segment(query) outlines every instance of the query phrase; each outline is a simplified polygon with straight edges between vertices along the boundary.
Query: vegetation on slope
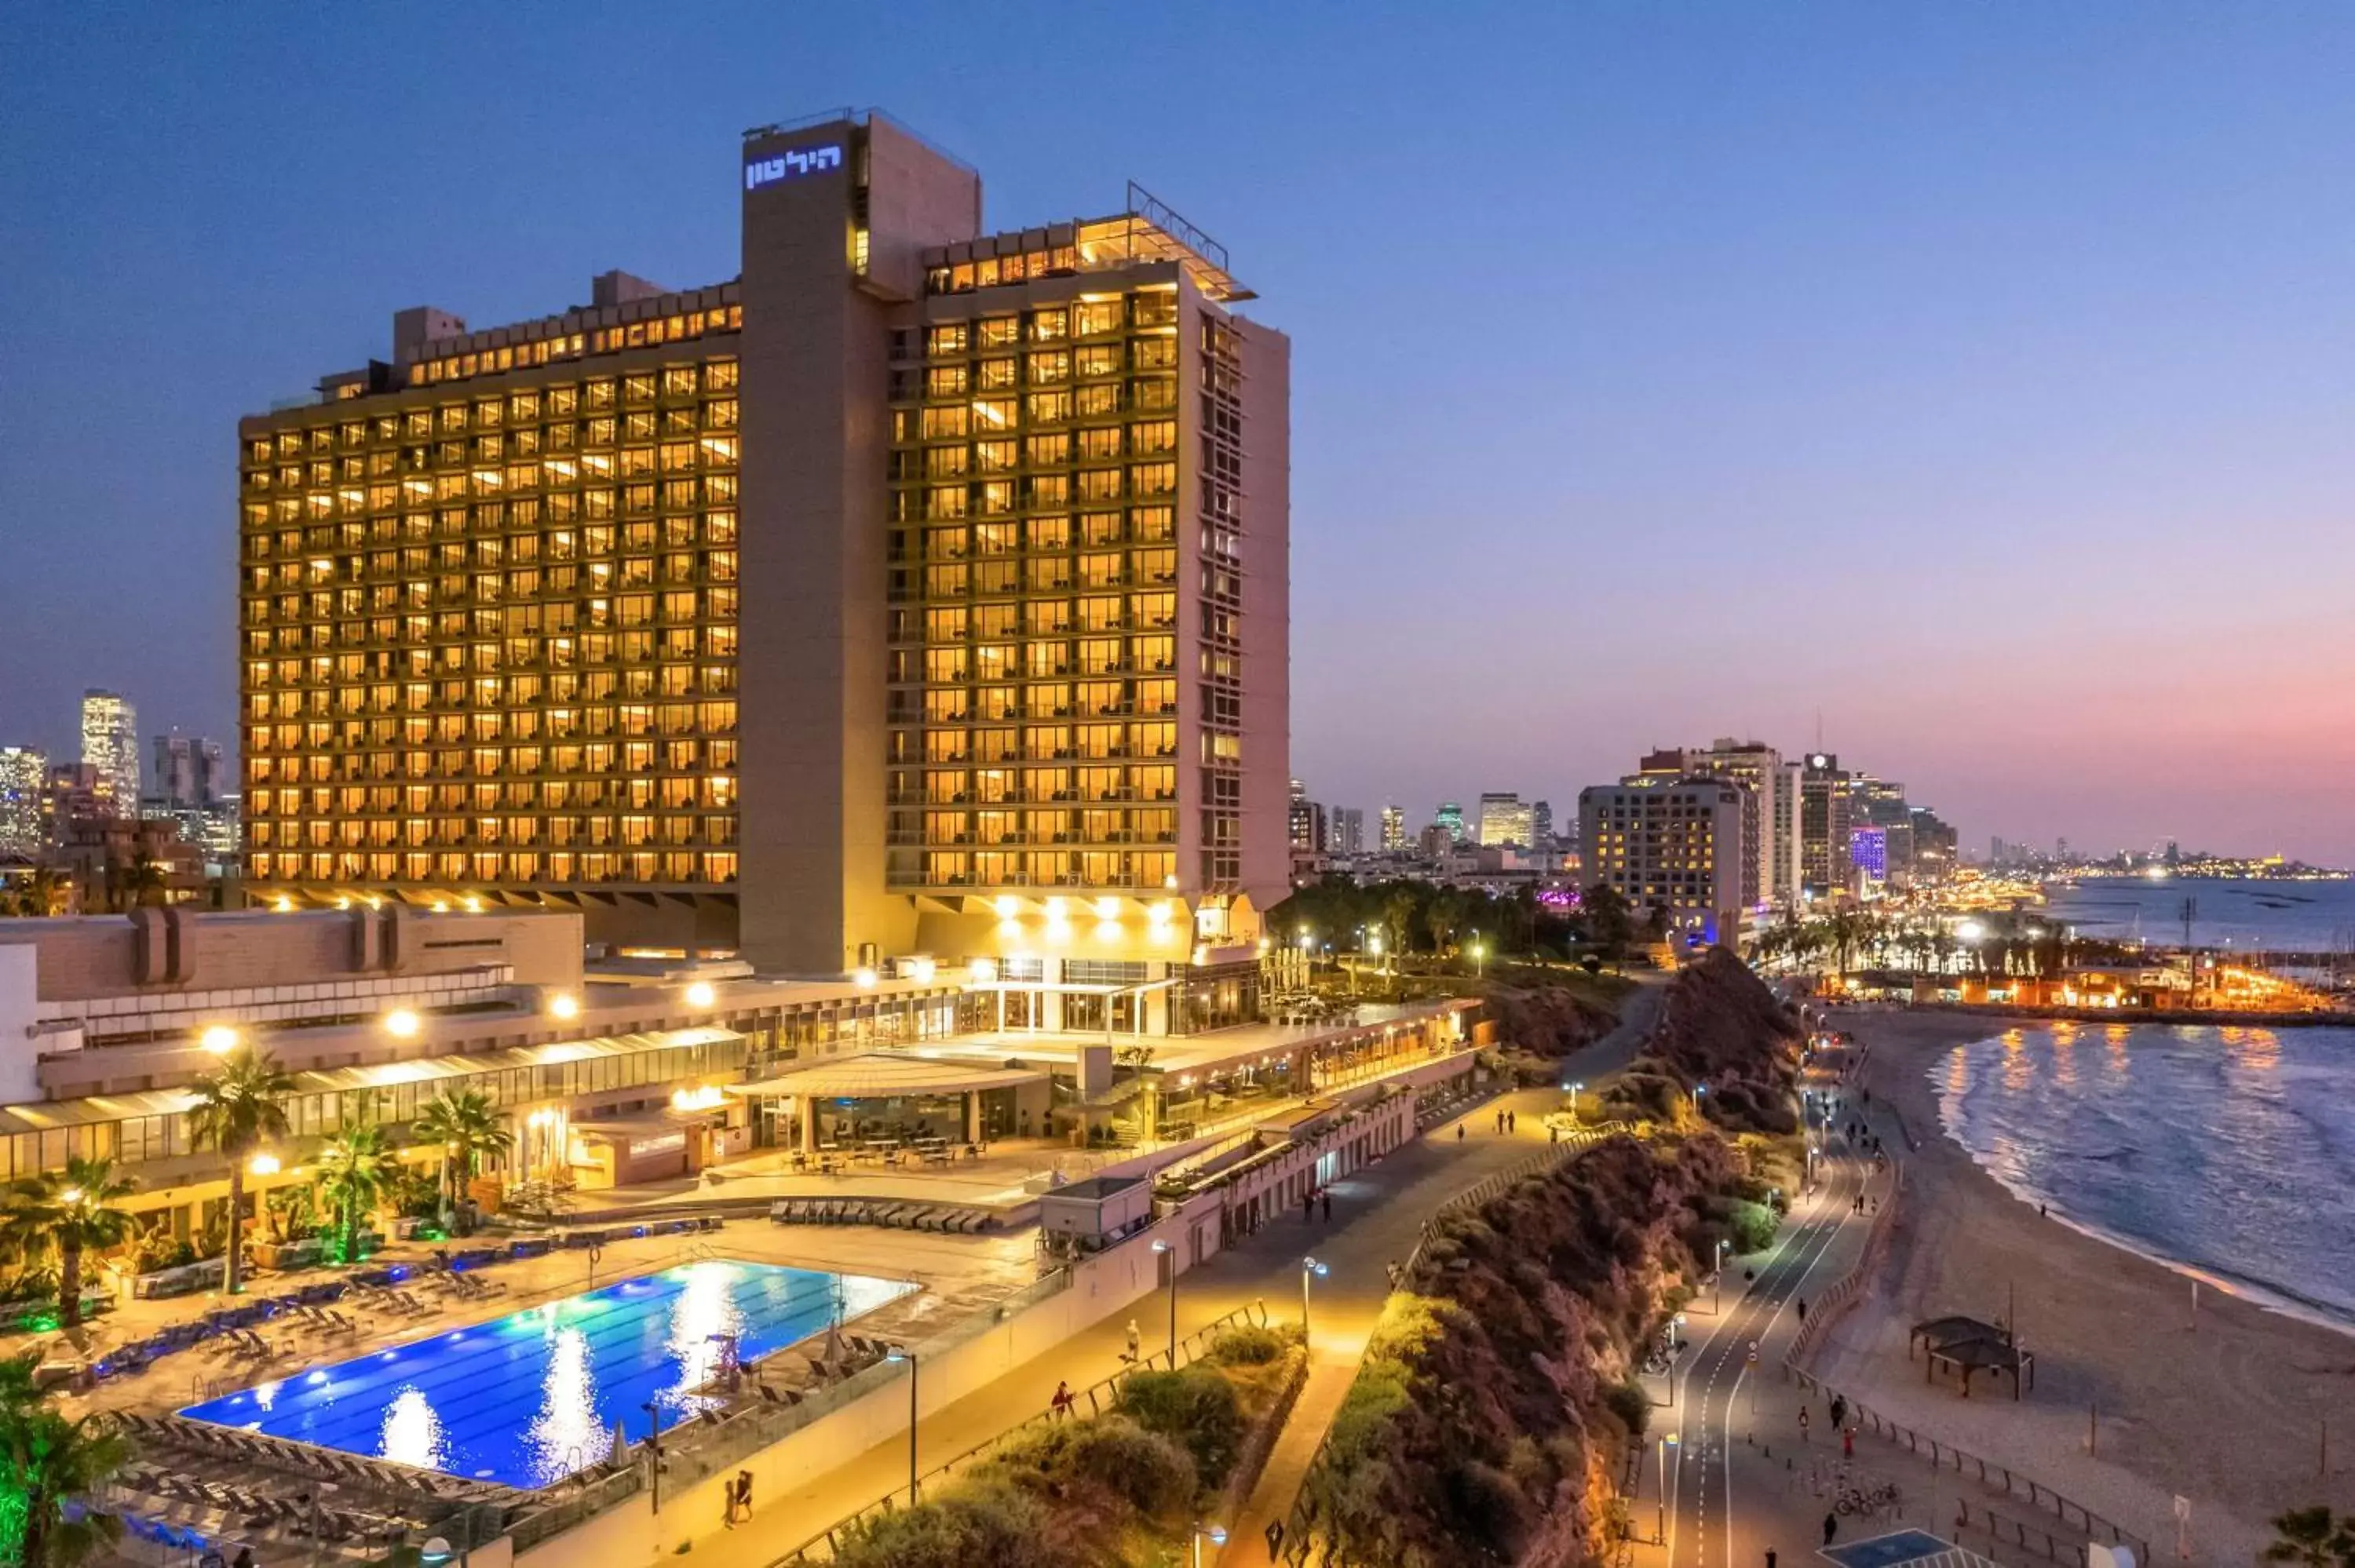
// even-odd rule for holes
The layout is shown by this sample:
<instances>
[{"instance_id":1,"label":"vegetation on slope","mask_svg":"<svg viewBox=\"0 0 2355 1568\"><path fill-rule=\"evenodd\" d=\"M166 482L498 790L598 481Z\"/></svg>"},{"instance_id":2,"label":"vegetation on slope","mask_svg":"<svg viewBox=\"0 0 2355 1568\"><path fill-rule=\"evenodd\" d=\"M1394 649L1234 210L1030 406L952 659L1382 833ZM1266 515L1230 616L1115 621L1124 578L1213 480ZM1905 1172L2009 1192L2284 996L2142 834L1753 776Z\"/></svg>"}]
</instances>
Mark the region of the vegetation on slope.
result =
<instances>
[{"instance_id":1,"label":"vegetation on slope","mask_svg":"<svg viewBox=\"0 0 2355 1568\"><path fill-rule=\"evenodd\" d=\"M1727 1132L1790 1135L1798 1129L1789 1096L1805 1036L1795 1017L1732 951L1720 947L1680 972L1668 988L1649 1041L1624 1075L1604 1093L1605 1105L1625 1119L1681 1125L1694 1087L1702 1089L1696 1102L1700 1118Z\"/></svg>"}]
</instances>

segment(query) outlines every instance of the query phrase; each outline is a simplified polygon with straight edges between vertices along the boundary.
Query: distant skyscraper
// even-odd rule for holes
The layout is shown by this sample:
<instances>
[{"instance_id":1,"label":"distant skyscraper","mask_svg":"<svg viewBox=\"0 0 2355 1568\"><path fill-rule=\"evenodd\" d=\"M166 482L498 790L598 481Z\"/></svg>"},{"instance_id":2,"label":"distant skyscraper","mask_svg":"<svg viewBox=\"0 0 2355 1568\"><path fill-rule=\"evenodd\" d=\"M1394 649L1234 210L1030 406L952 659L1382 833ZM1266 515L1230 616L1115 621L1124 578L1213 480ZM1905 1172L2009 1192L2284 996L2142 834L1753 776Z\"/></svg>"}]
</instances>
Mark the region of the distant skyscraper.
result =
<instances>
[{"instance_id":1,"label":"distant skyscraper","mask_svg":"<svg viewBox=\"0 0 2355 1568\"><path fill-rule=\"evenodd\" d=\"M1395 805L1385 805L1380 810L1380 849L1386 853L1403 851L1408 845L1402 808Z\"/></svg>"},{"instance_id":2,"label":"distant skyscraper","mask_svg":"<svg viewBox=\"0 0 2355 1568\"><path fill-rule=\"evenodd\" d=\"M1290 848L1296 853L1323 853L1327 848L1326 810L1321 804L1308 800L1302 780L1295 779L1290 781L1288 824Z\"/></svg>"},{"instance_id":3,"label":"distant skyscraper","mask_svg":"<svg viewBox=\"0 0 2355 1568\"><path fill-rule=\"evenodd\" d=\"M1478 821L1478 842L1484 846L1513 845L1528 847L1533 840L1531 807L1520 800L1517 793L1484 793L1480 798Z\"/></svg>"},{"instance_id":4,"label":"distant skyscraper","mask_svg":"<svg viewBox=\"0 0 2355 1568\"><path fill-rule=\"evenodd\" d=\"M1849 773L1840 768L1836 755L1812 752L1806 759L1800 783L1800 828L1801 866L1805 885L1820 893L1837 892L1849 887L1851 785Z\"/></svg>"},{"instance_id":5,"label":"distant skyscraper","mask_svg":"<svg viewBox=\"0 0 2355 1568\"><path fill-rule=\"evenodd\" d=\"M1434 825L1446 831L1452 843L1462 843L1465 837L1463 808L1456 801L1444 801L1438 807L1434 819Z\"/></svg>"},{"instance_id":6,"label":"distant skyscraper","mask_svg":"<svg viewBox=\"0 0 2355 1568\"><path fill-rule=\"evenodd\" d=\"M99 792L116 815L134 818L140 813L141 769L135 708L128 699L112 692L92 689L85 692L81 710L81 760L97 770Z\"/></svg>"},{"instance_id":7,"label":"distant skyscraper","mask_svg":"<svg viewBox=\"0 0 2355 1568\"><path fill-rule=\"evenodd\" d=\"M1540 800L1531 806L1531 830L1530 847L1540 851L1550 851L1553 846L1554 828L1552 810L1550 802Z\"/></svg>"},{"instance_id":8,"label":"distant skyscraper","mask_svg":"<svg viewBox=\"0 0 2355 1568\"><path fill-rule=\"evenodd\" d=\"M1682 764L1688 774L1726 779L1741 784L1750 792L1743 807L1747 831L1754 847L1756 864L1744 880L1742 895L1745 904L1773 903L1796 898L1800 880L1795 802L1790 798L1790 775L1777 750L1762 743L1719 736L1707 749L1683 752ZM1650 770L1654 758L1646 758L1646 769Z\"/></svg>"},{"instance_id":9,"label":"distant skyscraper","mask_svg":"<svg viewBox=\"0 0 2355 1568\"><path fill-rule=\"evenodd\" d=\"M1363 810L1357 808L1333 808L1328 815L1327 847L1329 853L1348 855L1359 854L1363 849Z\"/></svg>"},{"instance_id":10,"label":"distant skyscraper","mask_svg":"<svg viewBox=\"0 0 2355 1568\"><path fill-rule=\"evenodd\" d=\"M48 782L48 762L44 752L30 747L0 747L0 855L34 858L46 844L43 802Z\"/></svg>"},{"instance_id":11,"label":"distant skyscraper","mask_svg":"<svg viewBox=\"0 0 2355 1568\"><path fill-rule=\"evenodd\" d=\"M207 738L171 735L154 736L154 799L165 808L199 808L218 806L232 782L224 766L221 743Z\"/></svg>"},{"instance_id":12,"label":"distant skyscraper","mask_svg":"<svg viewBox=\"0 0 2355 1568\"><path fill-rule=\"evenodd\" d=\"M2008 863L2008 845L2003 838L1998 836L1991 839L1990 847L1989 863L1992 867L2000 868Z\"/></svg>"}]
</instances>

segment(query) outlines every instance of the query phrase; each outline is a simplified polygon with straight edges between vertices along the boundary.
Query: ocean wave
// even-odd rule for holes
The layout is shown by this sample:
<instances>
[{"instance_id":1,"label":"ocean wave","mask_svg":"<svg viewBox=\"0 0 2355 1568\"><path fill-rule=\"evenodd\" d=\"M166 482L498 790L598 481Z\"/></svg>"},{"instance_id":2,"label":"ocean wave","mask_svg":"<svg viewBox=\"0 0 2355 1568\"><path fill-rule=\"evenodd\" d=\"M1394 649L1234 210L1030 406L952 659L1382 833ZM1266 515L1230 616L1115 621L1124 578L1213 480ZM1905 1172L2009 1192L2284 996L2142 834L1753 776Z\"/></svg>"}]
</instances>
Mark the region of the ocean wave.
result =
<instances>
[{"instance_id":1,"label":"ocean wave","mask_svg":"<svg viewBox=\"0 0 2355 1568\"><path fill-rule=\"evenodd\" d=\"M2087 1234L2266 1303L2355 1330L2355 1212L2339 1198L2355 1181L2355 1030L2264 1031L2134 1025L2118 1030L2031 1029L1957 1046L1929 1070L1945 1130L2003 1186Z\"/></svg>"}]
</instances>

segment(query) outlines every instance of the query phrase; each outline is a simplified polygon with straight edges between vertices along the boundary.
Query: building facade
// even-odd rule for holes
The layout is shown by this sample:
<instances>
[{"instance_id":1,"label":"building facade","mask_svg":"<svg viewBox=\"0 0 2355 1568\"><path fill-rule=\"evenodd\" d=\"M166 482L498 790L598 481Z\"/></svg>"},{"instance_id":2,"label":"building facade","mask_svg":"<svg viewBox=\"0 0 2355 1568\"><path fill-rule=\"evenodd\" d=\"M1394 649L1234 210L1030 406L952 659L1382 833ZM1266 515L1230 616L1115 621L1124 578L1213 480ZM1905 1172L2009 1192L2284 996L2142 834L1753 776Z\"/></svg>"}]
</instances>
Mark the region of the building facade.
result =
<instances>
[{"instance_id":1,"label":"building facade","mask_svg":"<svg viewBox=\"0 0 2355 1568\"><path fill-rule=\"evenodd\" d=\"M48 766L46 755L35 747L0 747L0 856L36 859L47 842L45 800L48 788Z\"/></svg>"},{"instance_id":2,"label":"building facade","mask_svg":"<svg viewBox=\"0 0 2355 1568\"><path fill-rule=\"evenodd\" d=\"M129 699L114 693L94 689L85 692L80 711L81 762L95 769L100 795L118 815L136 818L142 806L142 777L135 708Z\"/></svg>"},{"instance_id":3,"label":"building facade","mask_svg":"<svg viewBox=\"0 0 2355 1568\"><path fill-rule=\"evenodd\" d=\"M207 738L173 735L154 736L154 766L148 799L165 808L202 808L220 805L225 797L236 792L236 780L226 765L220 742Z\"/></svg>"},{"instance_id":4,"label":"building facade","mask_svg":"<svg viewBox=\"0 0 2355 1568\"><path fill-rule=\"evenodd\" d=\"M392 359L322 381L320 403L243 421L242 679L247 880L261 895L317 904L363 892L421 903L464 896L580 911L592 939L672 952L733 951L768 970L837 975L899 955L1108 963L1123 984L1252 960L1263 909L1286 891L1288 343L1243 316L1223 250L1139 190L1114 217L986 234L978 174L878 113L748 132L741 153L742 271L732 281L679 291L607 272L583 309L487 331L422 306L396 316Z\"/></svg>"},{"instance_id":5,"label":"building facade","mask_svg":"<svg viewBox=\"0 0 2355 1568\"><path fill-rule=\"evenodd\" d=\"M1402 808L1393 804L1380 808L1380 847L1383 853L1403 852L1410 847Z\"/></svg>"},{"instance_id":6,"label":"building facade","mask_svg":"<svg viewBox=\"0 0 2355 1568\"><path fill-rule=\"evenodd\" d=\"M1476 842L1484 847L1512 846L1528 847L1534 842L1533 809L1515 793L1487 793L1479 797Z\"/></svg>"},{"instance_id":7,"label":"building facade","mask_svg":"<svg viewBox=\"0 0 2355 1568\"><path fill-rule=\"evenodd\" d=\"M1849 774L1840 768L1836 755L1813 752L1804 759L1800 779L1799 822L1802 880L1805 890L1821 895L1845 891L1850 884L1851 789Z\"/></svg>"},{"instance_id":8,"label":"building facade","mask_svg":"<svg viewBox=\"0 0 2355 1568\"><path fill-rule=\"evenodd\" d=\"M1640 921L1662 913L1675 937L1702 943L1738 943L1747 925L1742 890L1755 867L1742 788L1714 778L1638 774L1613 786L1590 787L1579 796L1584 882L1610 885L1623 896Z\"/></svg>"},{"instance_id":9,"label":"building facade","mask_svg":"<svg viewBox=\"0 0 2355 1568\"><path fill-rule=\"evenodd\" d=\"M1451 843L1463 843L1467 837L1462 806L1456 801L1444 801L1437 807L1433 825L1446 832Z\"/></svg>"},{"instance_id":10,"label":"building facade","mask_svg":"<svg viewBox=\"0 0 2355 1568\"><path fill-rule=\"evenodd\" d=\"M1364 814L1361 808L1332 808L1327 814L1327 831L1326 843L1327 853L1338 855L1357 855L1364 851Z\"/></svg>"}]
</instances>

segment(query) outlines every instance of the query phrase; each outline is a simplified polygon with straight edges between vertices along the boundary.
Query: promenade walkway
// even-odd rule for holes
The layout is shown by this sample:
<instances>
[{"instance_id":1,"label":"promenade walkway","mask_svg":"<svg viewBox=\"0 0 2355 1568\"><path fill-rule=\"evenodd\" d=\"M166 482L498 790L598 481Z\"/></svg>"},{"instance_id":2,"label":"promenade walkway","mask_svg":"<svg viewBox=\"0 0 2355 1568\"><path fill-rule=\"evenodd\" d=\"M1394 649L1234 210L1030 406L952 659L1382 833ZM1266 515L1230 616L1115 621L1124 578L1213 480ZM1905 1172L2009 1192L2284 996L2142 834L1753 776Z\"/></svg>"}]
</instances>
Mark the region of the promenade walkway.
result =
<instances>
[{"instance_id":1,"label":"promenade walkway","mask_svg":"<svg viewBox=\"0 0 2355 1568\"><path fill-rule=\"evenodd\" d=\"M1243 1306L1264 1301L1272 1321L1299 1321L1302 1257L1313 1255L1330 1270L1311 1287L1312 1374L1302 1406L1331 1386L1330 1370L1346 1364L1350 1375L1388 1290L1384 1266L1409 1255L1423 1219L1448 1198L1547 1144L1539 1113L1560 1103L1559 1092L1546 1088L1485 1101L1466 1114L1463 1139L1450 1122L1332 1185L1333 1219L1286 1214L1180 1277L1178 1321L1181 1335ZM1080 1389L1120 1369L1128 1319L1135 1316L1149 1348L1166 1337L1167 1317L1163 1297L1149 1296L921 1421L917 1461L923 1469L990 1438L1046 1406L1060 1382ZM754 1523L726 1531L717 1518L690 1531L694 1560L709 1568L761 1568L848 1514L907 1483L910 1455L904 1438L876 1446L781 1495L758 1499ZM1518 1111L1520 1125L1511 1136L1495 1131L1495 1111L1501 1105Z\"/></svg>"}]
</instances>

